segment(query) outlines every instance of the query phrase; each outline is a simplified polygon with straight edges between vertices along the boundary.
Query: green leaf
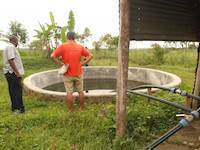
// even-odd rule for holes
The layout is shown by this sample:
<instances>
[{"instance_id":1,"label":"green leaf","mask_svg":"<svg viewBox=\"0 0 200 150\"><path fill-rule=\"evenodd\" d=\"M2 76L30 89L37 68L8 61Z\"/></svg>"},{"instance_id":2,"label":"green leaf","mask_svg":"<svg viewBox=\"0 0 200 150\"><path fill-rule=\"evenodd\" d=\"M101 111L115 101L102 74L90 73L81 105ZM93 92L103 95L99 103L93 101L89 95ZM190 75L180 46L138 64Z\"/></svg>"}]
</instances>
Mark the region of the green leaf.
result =
<instances>
[{"instance_id":1,"label":"green leaf","mask_svg":"<svg viewBox=\"0 0 200 150\"><path fill-rule=\"evenodd\" d=\"M50 33L53 28L53 26L51 25L49 25L46 31L48 32L46 33Z\"/></svg>"},{"instance_id":2,"label":"green leaf","mask_svg":"<svg viewBox=\"0 0 200 150\"><path fill-rule=\"evenodd\" d=\"M54 16L52 12L49 13L50 19L52 24L55 25L55 20Z\"/></svg>"},{"instance_id":3,"label":"green leaf","mask_svg":"<svg viewBox=\"0 0 200 150\"><path fill-rule=\"evenodd\" d=\"M45 30L45 26L39 23L40 27L41 28L44 33L46 29Z\"/></svg>"},{"instance_id":4,"label":"green leaf","mask_svg":"<svg viewBox=\"0 0 200 150\"><path fill-rule=\"evenodd\" d=\"M66 29L67 28L63 27L61 29L61 39L62 43L66 42L67 41L65 31L66 33Z\"/></svg>"}]
</instances>

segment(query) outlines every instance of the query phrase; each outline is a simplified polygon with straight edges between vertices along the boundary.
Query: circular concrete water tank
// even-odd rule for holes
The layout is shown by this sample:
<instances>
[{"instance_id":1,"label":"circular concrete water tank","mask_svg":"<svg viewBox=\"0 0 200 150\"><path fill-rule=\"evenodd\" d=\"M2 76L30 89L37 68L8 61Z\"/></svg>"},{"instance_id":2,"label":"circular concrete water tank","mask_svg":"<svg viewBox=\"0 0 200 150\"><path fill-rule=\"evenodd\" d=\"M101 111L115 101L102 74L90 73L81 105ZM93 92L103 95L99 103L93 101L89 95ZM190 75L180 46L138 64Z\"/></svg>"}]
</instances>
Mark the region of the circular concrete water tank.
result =
<instances>
[{"instance_id":1,"label":"circular concrete water tank","mask_svg":"<svg viewBox=\"0 0 200 150\"><path fill-rule=\"evenodd\" d=\"M55 100L64 100L66 96L66 92L62 92L46 90L44 88L51 85L63 82L63 77L59 75L58 74L58 70L50 70L46 71L33 74L24 79L23 83L25 89L29 94L33 95L37 95L41 96L46 99ZM131 80L139 82L143 82L147 84L160 85L166 87L176 87L180 85L181 81L181 79L177 76L173 74L166 72L158 70L152 69L143 68L135 67L130 67L128 71L128 80ZM103 66L90 66L84 68L84 79L116 79L117 77L117 68L115 67ZM97 90L91 90L87 93L85 93L86 98L87 100L96 101L103 101L112 100L116 96L116 92L112 91L114 90L100 89L101 90L95 89ZM139 90L137 91L143 92L147 91L145 90ZM78 92L77 94L75 91L74 96L78 96Z\"/></svg>"}]
</instances>

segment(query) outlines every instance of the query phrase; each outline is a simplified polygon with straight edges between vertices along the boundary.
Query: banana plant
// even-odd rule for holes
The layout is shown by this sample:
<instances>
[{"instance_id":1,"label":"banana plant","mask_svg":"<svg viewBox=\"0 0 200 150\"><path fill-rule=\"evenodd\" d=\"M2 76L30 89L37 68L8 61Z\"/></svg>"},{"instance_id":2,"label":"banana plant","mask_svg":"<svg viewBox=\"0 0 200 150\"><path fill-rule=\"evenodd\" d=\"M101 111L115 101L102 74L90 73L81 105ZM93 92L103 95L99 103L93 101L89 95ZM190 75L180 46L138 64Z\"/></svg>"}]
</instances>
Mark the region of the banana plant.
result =
<instances>
[{"instance_id":1,"label":"banana plant","mask_svg":"<svg viewBox=\"0 0 200 150\"><path fill-rule=\"evenodd\" d=\"M52 27L52 36L54 40L55 46L56 48L58 46L59 42L60 33L58 32L60 32L58 26L57 28L57 23L55 22L55 18L52 12L49 12L49 15L51 23L50 25L47 25Z\"/></svg>"},{"instance_id":2,"label":"banana plant","mask_svg":"<svg viewBox=\"0 0 200 150\"><path fill-rule=\"evenodd\" d=\"M50 45L50 41L52 33L51 31L53 28L54 27L50 25L46 25L46 26L39 23L40 29L41 30L34 30L37 34L34 36L36 37L42 41L43 45L43 47L46 47L47 53L47 57L50 57L51 49Z\"/></svg>"},{"instance_id":3,"label":"banana plant","mask_svg":"<svg viewBox=\"0 0 200 150\"><path fill-rule=\"evenodd\" d=\"M44 45L47 49L47 56L49 57L52 50L56 48L59 44L60 42L63 43L67 41L66 35L67 31L69 31L74 30L75 21L73 12L71 11L70 10L68 25L66 26L61 26L63 27L58 26L55 20L55 18L52 12L49 12L50 24L47 24L47 23L43 25L39 23L40 29L34 31L37 33L35 37L43 41ZM70 30L69 29L70 27Z\"/></svg>"},{"instance_id":4,"label":"banana plant","mask_svg":"<svg viewBox=\"0 0 200 150\"><path fill-rule=\"evenodd\" d=\"M57 47L61 41L63 43L67 41L66 37L66 33L68 29L68 27L66 26L61 27L60 25L59 27L55 21L55 18L52 12L50 12L49 15L51 23L50 26L52 26L52 39L53 37L52 43L55 43L51 45L56 47L52 47L53 49Z\"/></svg>"}]
</instances>

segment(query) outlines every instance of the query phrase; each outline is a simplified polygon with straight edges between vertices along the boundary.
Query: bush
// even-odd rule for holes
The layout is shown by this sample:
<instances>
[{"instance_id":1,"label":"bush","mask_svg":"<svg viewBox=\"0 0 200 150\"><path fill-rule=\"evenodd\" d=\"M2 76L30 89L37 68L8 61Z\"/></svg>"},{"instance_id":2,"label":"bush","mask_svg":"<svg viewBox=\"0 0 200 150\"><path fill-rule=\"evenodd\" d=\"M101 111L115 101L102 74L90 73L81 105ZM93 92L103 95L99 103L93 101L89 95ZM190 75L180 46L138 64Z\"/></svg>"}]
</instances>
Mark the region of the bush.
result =
<instances>
[{"instance_id":1,"label":"bush","mask_svg":"<svg viewBox=\"0 0 200 150\"><path fill-rule=\"evenodd\" d=\"M160 48L162 47L158 44L154 44L152 45L153 49L153 56L155 64L163 64L164 62L164 56L165 52L163 48Z\"/></svg>"},{"instance_id":2,"label":"bush","mask_svg":"<svg viewBox=\"0 0 200 150\"><path fill-rule=\"evenodd\" d=\"M129 61L131 64L146 65L153 64L152 56L149 52L148 50L139 50L135 51L131 51L129 54Z\"/></svg>"},{"instance_id":3,"label":"bush","mask_svg":"<svg viewBox=\"0 0 200 150\"><path fill-rule=\"evenodd\" d=\"M178 66L177 65L189 68L191 68L195 66L196 66L197 61L197 57L195 51L193 50L180 49L182 50L171 51L167 54L166 55L165 60L165 64L170 65L174 65Z\"/></svg>"}]
</instances>

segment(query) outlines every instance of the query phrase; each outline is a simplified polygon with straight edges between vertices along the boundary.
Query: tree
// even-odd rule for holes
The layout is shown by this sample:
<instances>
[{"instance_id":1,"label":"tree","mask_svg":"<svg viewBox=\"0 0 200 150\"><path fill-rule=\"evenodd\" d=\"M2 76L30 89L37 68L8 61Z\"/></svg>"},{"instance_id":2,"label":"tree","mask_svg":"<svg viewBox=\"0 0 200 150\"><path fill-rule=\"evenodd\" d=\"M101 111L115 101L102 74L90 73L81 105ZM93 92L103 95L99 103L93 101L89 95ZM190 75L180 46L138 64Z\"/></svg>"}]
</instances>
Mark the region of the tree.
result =
<instances>
[{"instance_id":1,"label":"tree","mask_svg":"<svg viewBox=\"0 0 200 150\"><path fill-rule=\"evenodd\" d=\"M29 45L30 50L43 50L44 46L43 48L43 42L41 40L37 39L38 40L33 40Z\"/></svg>"},{"instance_id":2,"label":"tree","mask_svg":"<svg viewBox=\"0 0 200 150\"><path fill-rule=\"evenodd\" d=\"M94 48L94 50L100 50L100 49L102 45L103 44L99 41L94 41L92 44Z\"/></svg>"},{"instance_id":3,"label":"tree","mask_svg":"<svg viewBox=\"0 0 200 150\"><path fill-rule=\"evenodd\" d=\"M74 31L75 25L75 20L73 11L72 10L69 12L68 23L68 31Z\"/></svg>"},{"instance_id":4,"label":"tree","mask_svg":"<svg viewBox=\"0 0 200 150\"><path fill-rule=\"evenodd\" d=\"M111 49L116 49L118 45L118 37L116 36L112 36L111 34L107 34L102 38L104 39L102 39L105 44L106 48Z\"/></svg>"},{"instance_id":5,"label":"tree","mask_svg":"<svg viewBox=\"0 0 200 150\"><path fill-rule=\"evenodd\" d=\"M106 35L102 36L98 42L100 44L102 44L100 45L108 49L116 49L118 45L119 37L117 36L113 36L110 34L104 34Z\"/></svg>"},{"instance_id":6,"label":"tree","mask_svg":"<svg viewBox=\"0 0 200 150\"><path fill-rule=\"evenodd\" d=\"M185 49L190 48L190 49L193 48L197 48L197 45L195 45L195 42L190 42L184 41L186 42L180 42L181 48L187 48Z\"/></svg>"},{"instance_id":7,"label":"tree","mask_svg":"<svg viewBox=\"0 0 200 150\"><path fill-rule=\"evenodd\" d=\"M196 43L195 42L191 42L188 46L189 49L196 49L197 47Z\"/></svg>"},{"instance_id":8,"label":"tree","mask_svg":"<svg viewBox=\"0 0 200 150\"><path fill-rule=\"evenodd\" d=\"M178 42L176 41L165 41L165 47L173 48L173 49L177 47Z\"/></svg>"},{"instance_id":9,"label":"tree","mask_svg":"<svg viewBox=\"0 0 200 150\"><path fill-rule=\"evenodd\" d=\"M89 28L86 27L84 30L83 34L79 34L81 35L77 34L78 38L79 41L84 44L87 40L88 42L89 37L93 36L92 35Z\"/></svg>"},{"instance_id":10,"label":"tree","mask_svg":"<svg viewBox=\"0 0 200 150\"><path fill-rule=\"evenodd\" d=\"M154 60L156 64L160 64L164 63L164 56L165 52L163 48L160 48L162 47L158 44L152 44L153 52L152 50L153 54Z\"/></svg>"},{"instance_id":11,"label":"tree","mask_svg":"<svg viewBox=\"0 0 200 150\"><path fill-rule=\"evenodd\" d=\"M19 42L25 44L27 42L28 38L28 34L26 28L20 23L16 21L11 21L9 25L9 29L8 36L13 35L17 36L19 38Z\"/></svg>"}]
</instances>

